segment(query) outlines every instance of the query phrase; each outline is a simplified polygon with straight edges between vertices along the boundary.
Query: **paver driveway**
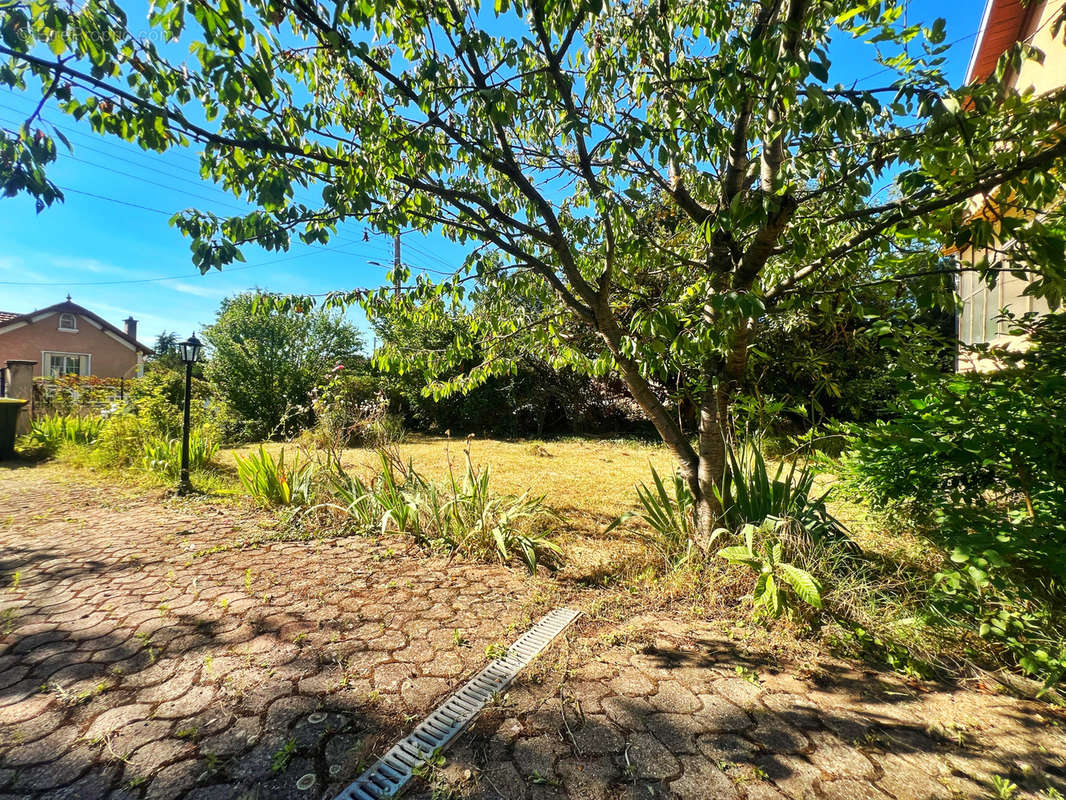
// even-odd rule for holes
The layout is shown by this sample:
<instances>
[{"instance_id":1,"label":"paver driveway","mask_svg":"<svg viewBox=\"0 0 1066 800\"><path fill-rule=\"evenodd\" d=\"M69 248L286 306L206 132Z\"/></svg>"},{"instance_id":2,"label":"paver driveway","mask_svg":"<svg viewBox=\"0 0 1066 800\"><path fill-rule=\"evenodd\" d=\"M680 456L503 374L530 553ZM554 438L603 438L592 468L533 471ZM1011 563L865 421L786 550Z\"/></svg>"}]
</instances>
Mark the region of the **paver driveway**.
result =
<instances>
[{"instance_id":1,"label":"paver driveway","mask_svg":"<svg viewBox=\"0 0 1066 800\"><path fill-rule=\"evenodd\" d=\"M130 493L56 480L54 470L0 470L0 567L3 582L0 669L0 798L181 798L200 800L332 797L420 716L486 661L486 648L509 641L548 608L563 601L588 605L596 597L506 569L399 553L359 537L232 546L264 535L255 517L194 502L185 507ZM738 651L714 626L648 616L626 620L627 632L644 631L636 648L595 618L582 621L466 733L419 791L424 797L583 798L937 798L989 796L992 776L1009 777L1033 798L1043 786L1066 790L1065 720L1045 706L945 686L913 684L828 659L799 672Z\"/></svg>"}]
</instances>

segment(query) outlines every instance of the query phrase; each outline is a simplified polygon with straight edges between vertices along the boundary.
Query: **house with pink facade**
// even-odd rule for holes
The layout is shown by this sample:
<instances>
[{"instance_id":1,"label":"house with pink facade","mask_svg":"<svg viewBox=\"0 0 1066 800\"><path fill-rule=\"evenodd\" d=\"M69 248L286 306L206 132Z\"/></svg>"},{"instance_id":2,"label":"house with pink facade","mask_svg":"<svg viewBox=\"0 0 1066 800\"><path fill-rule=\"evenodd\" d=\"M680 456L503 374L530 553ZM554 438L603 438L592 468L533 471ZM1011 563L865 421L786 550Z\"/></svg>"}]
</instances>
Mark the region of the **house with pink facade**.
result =
<instances>
[{"instance_id":1,"label":"house with pink facade","mask_svg":"<svg viewBox=\"0 0 1066 800\"><path fill-rule=\"evenodd\" d=\"M119 328L91 311L70 301L69 294L66 301L31 312L0 311L0 368L8 361L33 361L33 377L57 377L65 375L95 376L109 378L136 377L141 373L144 357L153 351L137 340L137 321L131 316L124 321L123 328Z\"/></svg>"}]
</instances>

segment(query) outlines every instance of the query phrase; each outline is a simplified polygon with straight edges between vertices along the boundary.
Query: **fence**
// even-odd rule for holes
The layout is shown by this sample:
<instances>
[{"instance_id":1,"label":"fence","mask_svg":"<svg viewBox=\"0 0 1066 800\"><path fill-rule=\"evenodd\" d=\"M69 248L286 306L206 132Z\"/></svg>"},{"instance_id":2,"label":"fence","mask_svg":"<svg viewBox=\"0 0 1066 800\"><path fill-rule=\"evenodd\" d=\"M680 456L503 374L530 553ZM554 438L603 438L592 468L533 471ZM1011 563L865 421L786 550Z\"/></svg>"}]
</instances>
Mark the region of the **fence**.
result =
<instances>
[{"instance_id":1,"label":"fence","mask_svg":"<svg viewBox=\"0 0 1066 800\"><path fill-rule=\"evenodd\" d=\"M110 412L123 405L133 384L138 379L67 375L55 378L34 378L34 412L35 417L54 414L74 414L80 416Z\"/></svg>"}]
</instances>

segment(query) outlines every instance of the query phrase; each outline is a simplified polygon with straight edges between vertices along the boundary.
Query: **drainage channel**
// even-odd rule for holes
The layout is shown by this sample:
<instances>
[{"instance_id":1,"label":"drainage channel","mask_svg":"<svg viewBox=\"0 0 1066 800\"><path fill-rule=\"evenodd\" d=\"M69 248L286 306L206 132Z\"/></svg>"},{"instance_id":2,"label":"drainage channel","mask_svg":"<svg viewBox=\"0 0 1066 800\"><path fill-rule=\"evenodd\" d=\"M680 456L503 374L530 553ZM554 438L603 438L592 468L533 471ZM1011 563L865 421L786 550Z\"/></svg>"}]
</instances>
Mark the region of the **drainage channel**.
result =
<instances>
[{"instance_id":1,"label":"drainage channel","mask_svg":"<svg viewBox=\"0 0 1066 800\"><path fill-rule=\"evenodd\" d=\"M491 662L429 715L406 737L400 741L334 800L378 800L396 797L413 775L413 771L446 746L464 729L493 697L508 686L522 669L544 650L567 627L576 619L580 612L564 607L550 612L512 644L505 655Z\"/></svg>"}]
</instances>

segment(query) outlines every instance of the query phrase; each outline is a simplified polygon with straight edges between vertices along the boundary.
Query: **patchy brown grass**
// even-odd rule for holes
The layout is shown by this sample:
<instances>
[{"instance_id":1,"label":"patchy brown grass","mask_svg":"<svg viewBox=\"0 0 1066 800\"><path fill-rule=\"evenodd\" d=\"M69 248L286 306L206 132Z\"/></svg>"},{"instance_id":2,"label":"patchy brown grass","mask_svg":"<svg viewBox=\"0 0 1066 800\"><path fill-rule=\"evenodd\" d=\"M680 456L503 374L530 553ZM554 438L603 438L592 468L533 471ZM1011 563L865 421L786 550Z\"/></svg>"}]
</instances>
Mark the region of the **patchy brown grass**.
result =
<instances>
[{"instance_id":1,"label":"patchy brown grass","mask_svg":"<svg viewBox=\"0 0 1066 800\"><path fill-rule=\"evenodd\" d=\"M568 516L573 528L589 534L600 531L622 512L633 507L634 484L650 479L649 462L662 473L673 471L675 461L663 445L624 440L572 438L552 441L473 439L470 444L473 464L492 468L492 487L504 493L520 493L527 490L544 496L553 509ZM464 440L433 436L412 435L396 447L403 457L411 459L416 469L430 479L445 479L450 465L460 474L464 469ZM367 478L380 467L374 449L354 448L343 451L341 464ZM282 446L291 451L294 446L269 443L265 447L276 453ZM229 451L244 455L259 445L249 445ZM232 456L220 455L223 461Z\"/></svg>"}]
</instances>

